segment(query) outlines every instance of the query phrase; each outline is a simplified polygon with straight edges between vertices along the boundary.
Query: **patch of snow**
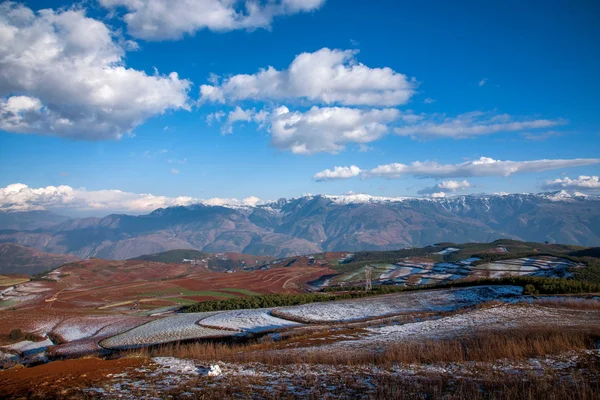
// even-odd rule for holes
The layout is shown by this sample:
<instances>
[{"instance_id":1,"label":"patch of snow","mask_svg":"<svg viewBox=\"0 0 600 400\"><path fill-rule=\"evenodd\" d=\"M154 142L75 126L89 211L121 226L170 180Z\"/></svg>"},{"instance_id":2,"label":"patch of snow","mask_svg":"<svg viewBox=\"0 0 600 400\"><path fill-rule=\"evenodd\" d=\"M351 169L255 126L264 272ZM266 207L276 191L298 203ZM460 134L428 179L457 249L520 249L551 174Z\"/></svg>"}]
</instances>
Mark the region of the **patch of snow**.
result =
<instances>
[{"instance_id":1,"label":"patch of snow","mask_svg":"<svg viewBox=\"0 0 600 400\"><path fill-rule=\"evenodd\" d=\"M420 198L408 197L391 197L373 196L365 194L352 194L350 195L323 195L323 197L327 198L338 204L358 204L373 203L396 202L402 202L408 200L416 200Z\"/></svg>"},{"instance_id":2,"label":"patch of snow","mask_svg":"<svg viewBox=\"0 0 600 400\"><path fill-rule=\"evenodd\" d=\"M452 337L475 330L488 328L493 329L500 326L504 328L520 326L524 323L539 321L546 321L550 319L564 319L558 311L547 308L509 305L501 305L489 309L477 310L434 320L429 320L399 325L390 325L366 328L369 334L357 340L334 343L333 346L360 347L381 342L392 342L408 340L418 340L418 341Z\"/></svg>"},{"instance_id":3,"label":"patch of snow","mask_svg":"<svg viewBox=\"0 0 600 400\"><path fill-rule=\"evenodd\" d=\"M54 344L50 339L45 339L45 340L38 342L29 341L27 340L12 344L12 345L3 346L4 349L15 351L24 354L33 354L45 351L48 347Z\"/></svg>"},{"instance_id":4,"label":"patch of snow","mask_svg":"<svg viewBox=\"0 0 600 400\"><path fill-rule=\"evenodd\" d=\"M271 330L302 325L299 323L275 317L269 314L273 309L251 309L247 310L236 310L223 312L210 316L199 321L198 324L205 327L217 329L221 328L226 329L231 329L250 332L258 332L267 330Z\"/></svg>"},{"instance_id":5,"label":"patch of snow","mask_svg":"<svg viewBox=\"0 0 600 400\"><path fill-rule=\"evenodd\" d=\"M449 311L471 306L487 301L520 295L523 289L518 286L479 286L467 288L435 290L423 292L414 292L393 294L360 299L307 304L278 309L279 316L315 322L329 322L358 320L412 312L441 311Z\"/></svg>"},{"instance_id":6,"label":"patch of snow","mask_svg":"<svg viewBox=\"0 0 600 400\"><path fill-rule=\"evenodd\" d=\"M460 250L461 249L450 247L447 248L441 251L436 253L437 254L442 255L446 255Z\"/></svg>"},{"instance_id":7,"label":"patch of snow","mask_svg":"<svg viewBox=\"0 0 600 400\"><path fill-rule=\"evenodd\" d=\"M200 313L178 314L168 316L164 318L152 321L131 330L104 340L100 343L102 347L113 349L132 348L165 343L182 340L212 337L220 337L231 336L235 334L234 332L208 328L200 326L196 323L200 320L214 314L214 312Z\"/></svg>"},{"instance_id":8,"label":"patch of snow","mask_svg":"<svg viewBox=\"0 0 600 400\"><path fill-rule=\"evenodd\" d=\"M71 318L64 321L54 328L53 333L59 335L64 341L69 342L93 336L105 327L122 319L120 316L105 316L97 317L89 316L87 317Z\"/></svg>"}]
</instances>

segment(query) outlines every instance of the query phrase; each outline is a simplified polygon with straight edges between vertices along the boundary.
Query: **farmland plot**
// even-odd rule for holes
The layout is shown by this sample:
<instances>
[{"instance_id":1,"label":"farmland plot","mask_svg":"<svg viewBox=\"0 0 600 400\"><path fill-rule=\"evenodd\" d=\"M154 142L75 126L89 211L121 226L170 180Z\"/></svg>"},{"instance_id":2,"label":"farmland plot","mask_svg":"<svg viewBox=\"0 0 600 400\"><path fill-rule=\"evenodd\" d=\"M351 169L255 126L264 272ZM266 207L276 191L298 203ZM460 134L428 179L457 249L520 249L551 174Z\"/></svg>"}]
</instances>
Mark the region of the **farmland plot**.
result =
<instances>
[{"instance_id":1,"label":"farmland plot","mask_svg":"<svg viewBox=\"0 0 600 400\"><path fill-rule=\"evenodd\" d=\"M277 315L294 320L300 320L310 322L337 322L359 320L377 317L414 312L441 311L450 311L478 304L486 301L516 296L522 294L522 288L517 286L479 286L470 288L435 290L425 292L401 293L354 300L310 304L288 307L277 310Z\"/></svg>"},{"instance_id":2,"label":"farmland plot","mask_svg":"<svg viewBox=\"0 0 600 400\"><path fill-rule=\"evenodd\" d=\"M110 349L124 349L166 343L175 341L204 338L224 337L235 335L235 332L225 330L208 328L197 324L198 321L215 313L191 313L187 314L178 314L153 321L137 327L125 332L99 342L101 346Z\"/></svg>"},{"instance_id":3,"label":"farmland plot","mask_svg":"<svg viewBox=\"0 0 600 400\"><path fill-rule=\"evenodd\" d=\"M415 322L398 325L388 325L365 328L366 335L357 340L336 342L333 346L362 348L374 345L404 341L418 341L443 339L456 337L470 332L487 330L496 332L500 329L521 328L528 326L550 325L554 326L575 327L579 324L584 325L594 322L600 322L600 315L596 312L577 311L527 305L504 304L495 307L470 311L438 319Z\"/></svg>"},{"instance_id":4,"label":"farmland plot","mask_svg":"<svg viewBox=\"0 0 600 400\"><path fill-rule=\"evenodd\" d=\"M248 332L257 332L284 328L298 326L302 324L273 316L270 313L273 309L251 309L247 310L238 310L219 313L200 320L199 324L204 327L217 329L222 328L227 329L238 330Z\"/></svg>"}]
</instances>

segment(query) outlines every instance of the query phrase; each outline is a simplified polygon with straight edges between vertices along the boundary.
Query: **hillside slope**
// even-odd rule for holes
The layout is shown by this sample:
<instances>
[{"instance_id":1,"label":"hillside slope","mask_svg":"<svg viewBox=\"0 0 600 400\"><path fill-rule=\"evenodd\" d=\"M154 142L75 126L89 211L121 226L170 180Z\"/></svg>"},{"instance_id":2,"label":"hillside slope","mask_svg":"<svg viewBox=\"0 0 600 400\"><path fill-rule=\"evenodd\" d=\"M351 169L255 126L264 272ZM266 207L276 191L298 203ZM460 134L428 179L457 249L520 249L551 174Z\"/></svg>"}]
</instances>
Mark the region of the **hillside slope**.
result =
<instances>
[{"instance_id":1,"label":"hillside slope","mask_svg":"<svg viewBox=\"0 0 600 400\"><path fill-rule=\"evenodd\" d=\"M0 243L0 274L14 273L19 274L27 274L32 275L44 272L64 264L79 261L79 258L72 255L64 254L57 254L45 253L41 251L23 246L10 243Z\"/></svg>"}]
</instances>

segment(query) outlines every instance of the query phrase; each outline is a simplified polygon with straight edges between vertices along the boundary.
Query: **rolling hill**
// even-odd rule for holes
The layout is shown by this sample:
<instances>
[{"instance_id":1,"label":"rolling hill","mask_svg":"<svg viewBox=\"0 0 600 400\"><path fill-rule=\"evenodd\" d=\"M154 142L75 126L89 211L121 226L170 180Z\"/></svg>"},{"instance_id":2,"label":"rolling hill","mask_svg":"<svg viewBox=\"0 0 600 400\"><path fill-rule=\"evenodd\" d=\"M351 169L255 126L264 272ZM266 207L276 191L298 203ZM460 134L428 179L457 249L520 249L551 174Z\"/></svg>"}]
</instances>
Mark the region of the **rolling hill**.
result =
<instances>
[{"instance_id":1,"label":"rolling hill","mask_svg":"<svg viewBox=\"0 0 600 400\"><path fill-rule=\"evenodd\" d=\"M0 274L25 274L32 275L44 272L64 264L81 260L73 255L63 254L56 254L46 253L38 250L15 244L9 243L0 243Z\"/></svg>"}]
</instances>

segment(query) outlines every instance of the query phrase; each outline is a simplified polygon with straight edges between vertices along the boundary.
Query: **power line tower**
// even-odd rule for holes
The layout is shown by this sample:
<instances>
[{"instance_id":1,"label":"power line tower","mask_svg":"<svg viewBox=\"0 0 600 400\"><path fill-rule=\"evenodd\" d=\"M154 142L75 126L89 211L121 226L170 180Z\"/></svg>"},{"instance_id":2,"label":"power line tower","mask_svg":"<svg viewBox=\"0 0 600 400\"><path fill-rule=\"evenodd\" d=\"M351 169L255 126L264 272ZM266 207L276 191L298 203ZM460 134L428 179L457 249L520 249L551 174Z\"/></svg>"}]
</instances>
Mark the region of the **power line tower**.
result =
<instances>
[{"instance_id":1,"label":"power line tower","mask_svg":"<svg viewBox=\"0 0 600 400\"><path fill-rule=\"evenodd\" d=\"M365 271L365 291L369 291L372 290L372 283L371 279L372 275L372 270L371 266L366 266Z\"/></svg>"}]
</instances>

